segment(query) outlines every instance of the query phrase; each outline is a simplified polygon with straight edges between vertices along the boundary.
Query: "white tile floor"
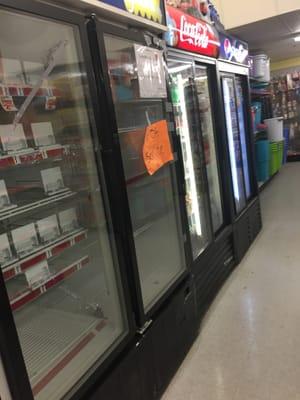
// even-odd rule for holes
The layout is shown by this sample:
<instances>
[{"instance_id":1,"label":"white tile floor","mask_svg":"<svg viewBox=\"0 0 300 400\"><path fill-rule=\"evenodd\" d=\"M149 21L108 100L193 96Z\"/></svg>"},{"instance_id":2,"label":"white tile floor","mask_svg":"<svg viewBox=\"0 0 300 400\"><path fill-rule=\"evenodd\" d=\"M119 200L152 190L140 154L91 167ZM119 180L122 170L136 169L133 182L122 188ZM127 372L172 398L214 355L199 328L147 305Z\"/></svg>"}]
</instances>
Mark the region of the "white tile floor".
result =
<instances>
[{"instance_id":1,"label":"white tile floor","mask_svg":"<svg viewBox=\"0 0 300 400\"><path fill-rule=\"evenodd\" d=\"M264 227L243 261L237 268L221 290L202 324L200 335L162 399L169 400L300 400L300 163L293 163L285 166L262 193L261 198Z\"/></svg>"}]
</instances>

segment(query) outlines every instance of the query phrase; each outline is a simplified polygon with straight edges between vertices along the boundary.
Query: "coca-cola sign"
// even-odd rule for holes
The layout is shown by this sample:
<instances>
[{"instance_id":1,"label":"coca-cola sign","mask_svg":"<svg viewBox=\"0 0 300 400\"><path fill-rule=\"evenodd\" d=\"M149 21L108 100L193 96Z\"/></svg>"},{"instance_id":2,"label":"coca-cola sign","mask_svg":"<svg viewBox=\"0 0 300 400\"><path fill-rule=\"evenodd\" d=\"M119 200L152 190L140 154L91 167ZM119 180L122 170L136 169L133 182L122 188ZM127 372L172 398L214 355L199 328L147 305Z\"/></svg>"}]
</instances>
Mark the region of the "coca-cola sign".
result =
<instances>
[{"instance_id":1,"label":"coca-cola sign","mask_svg":"<svg viewBox=\"0 0 300 400\"><path fill-rule=\"evenodd\" d=\"M217 58L218 57L220 44L217 33L211 25L202 20L196 18L178 9L171 6L167 6L167 21L168 31L165 35L165 40L169 46L175 47L194 52L204 55Z\"/></svg>"}]
</instances>

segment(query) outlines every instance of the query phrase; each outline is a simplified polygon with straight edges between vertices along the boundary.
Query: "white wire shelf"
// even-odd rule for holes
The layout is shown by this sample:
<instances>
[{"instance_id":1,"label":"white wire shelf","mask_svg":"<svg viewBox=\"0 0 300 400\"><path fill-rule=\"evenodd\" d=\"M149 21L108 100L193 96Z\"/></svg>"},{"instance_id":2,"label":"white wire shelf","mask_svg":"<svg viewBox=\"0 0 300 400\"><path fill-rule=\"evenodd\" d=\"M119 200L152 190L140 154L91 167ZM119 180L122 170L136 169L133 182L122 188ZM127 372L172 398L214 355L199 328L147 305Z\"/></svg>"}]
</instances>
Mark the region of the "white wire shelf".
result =
<instances>
[{"instance_id":1,"label":"white wire shelf","mask_svg":"<svg viewBox=\"0 0 300 400\"><path fill-rule=\"evenodd\" d=\"M23 206L19 206L12 208L6 209L1 213L0 214L0 221L2 221L16 216L43 206L51 204L66 198L71 197L77 194L76 192L69 191L71 190L67 188L65 190L56 194L41 199L29 204L27 204Z\"/></svg>"},{"instance_id":2,"label":"white wire shelf","mask_svg":"<svg viewBox=\"0 0 300 400\"><path fill-rule=\"evenodd\" d=\"M41 390L46 383L55 377L55 373L59 373L63 365L71 361L73 357L79 353L79 349L84 347L88 342L92 335L96 335L106 325L106 320L89 314L69 312L65 310L61 310L54 308L47 308L41 307L31 304L22 314L16 316L16 321L18 328L18 332L28 374L32 383L35 394Z\"/></svg>"}]
</instances>

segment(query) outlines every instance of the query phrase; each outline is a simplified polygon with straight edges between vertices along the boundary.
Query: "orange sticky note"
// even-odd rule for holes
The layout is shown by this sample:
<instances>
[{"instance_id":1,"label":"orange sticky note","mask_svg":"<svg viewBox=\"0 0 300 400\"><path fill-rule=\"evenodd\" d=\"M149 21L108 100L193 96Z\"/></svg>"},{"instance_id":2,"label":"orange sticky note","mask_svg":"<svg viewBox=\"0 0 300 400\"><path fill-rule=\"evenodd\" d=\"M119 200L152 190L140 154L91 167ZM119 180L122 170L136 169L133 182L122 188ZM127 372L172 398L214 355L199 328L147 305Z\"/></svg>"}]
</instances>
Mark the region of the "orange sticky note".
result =
<instances>
[{"instance_id":1,"label":"orange sticky note","mask_svg":"<svg viewBox=\"0 0 300 400\"><path fill-rule=\"evenodd\" d=\"M145 165L149 174L152 175L159 169L168 162L174 160L168 131L167 120L161 120L147 126L146 130L144 143L143 150L143 156Z\"/></svg>"}]
</instances>

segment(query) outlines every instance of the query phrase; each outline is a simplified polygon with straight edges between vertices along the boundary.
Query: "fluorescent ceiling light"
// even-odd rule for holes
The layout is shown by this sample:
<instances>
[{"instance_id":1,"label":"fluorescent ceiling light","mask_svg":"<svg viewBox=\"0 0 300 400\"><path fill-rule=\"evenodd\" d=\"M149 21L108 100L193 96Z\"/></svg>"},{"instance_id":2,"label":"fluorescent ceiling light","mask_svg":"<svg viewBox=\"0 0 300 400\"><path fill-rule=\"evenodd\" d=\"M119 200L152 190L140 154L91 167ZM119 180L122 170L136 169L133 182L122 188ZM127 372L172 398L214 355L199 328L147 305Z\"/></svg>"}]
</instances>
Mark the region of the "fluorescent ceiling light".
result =
<instances>
[{"instance_id":1,"label":"fluorescent ceiling light","mask_svg":"<svg viewBox=\"0 0 300 400\"><path fill-rule=\"evenodd\" d=\"M295 38L294 36L294 41L296 42L300 42L300 36L296 36Z\"/></svg>"}]
</instances>

